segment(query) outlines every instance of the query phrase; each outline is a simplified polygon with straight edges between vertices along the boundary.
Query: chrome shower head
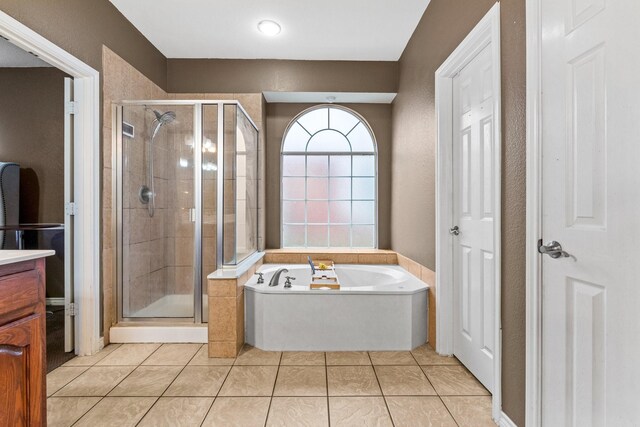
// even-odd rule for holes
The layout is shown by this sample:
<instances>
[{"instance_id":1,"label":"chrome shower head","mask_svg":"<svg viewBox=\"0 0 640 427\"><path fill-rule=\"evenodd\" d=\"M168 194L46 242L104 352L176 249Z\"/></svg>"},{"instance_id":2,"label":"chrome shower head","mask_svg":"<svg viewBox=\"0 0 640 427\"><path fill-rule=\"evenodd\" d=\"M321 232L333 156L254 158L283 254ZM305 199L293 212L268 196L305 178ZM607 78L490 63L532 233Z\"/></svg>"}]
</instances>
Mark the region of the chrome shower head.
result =
<instances>
[{"instance_id":1,"label":"chrome shower head","mask_svg":"<svg viewBox=\"0 0 640 427\"><path fill-rule=\"evenodd\" d=\"M156 110L152 110L155 116L156 116L156 120L163 125L168 124L172 122L176 119L176 113L172 111L168 111L164 113L162 113Z\"/></svg>"}]
</instances>

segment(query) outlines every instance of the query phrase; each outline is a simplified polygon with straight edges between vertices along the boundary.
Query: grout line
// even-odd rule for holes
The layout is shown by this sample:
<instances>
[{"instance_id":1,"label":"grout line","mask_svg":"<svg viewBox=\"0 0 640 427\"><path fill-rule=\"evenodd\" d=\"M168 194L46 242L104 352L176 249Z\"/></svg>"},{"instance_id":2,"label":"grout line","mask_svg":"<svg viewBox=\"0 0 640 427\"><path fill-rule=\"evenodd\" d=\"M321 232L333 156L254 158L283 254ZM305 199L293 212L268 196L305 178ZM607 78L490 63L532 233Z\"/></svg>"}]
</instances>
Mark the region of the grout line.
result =
<instances>
[{"instance_id":1,"label":"grout line","mask_svg":"<svg viewBox=\"0 0 640 427\"><path fill-rule=\"evenodd\" d=\"M450 415L456 425L459 426L459 424L446 404L440 395L437 396L447 411Z\"/></svg>"},{"instance_id":2,"label":"grout line","mask_svg":"<svg viewBox=\"0 0 640 427\"><path fill-rule=\"evenodd\" d=\"M232 365L230 366L226 365L224 366L229 368L216 394L213 398L212 402L209 408L205 414L201 423L200 422L200 426L202 426L212 409L213 405L218 398L220 393L230 374L234 366ZM207 346L209 345L207 344L203 344ZM235 357L234 359L234 364L235 362Z\"/></svg>"},{"instance_id":3,"label":"grout line","mask_svg":"<svg viewBox=\"0 0 640 427\"><path fill-rule=\"evenodd\" d=\"M386 396L381 386L375 366L373 366L373 361L369 352L367 352L367 354L372 363L372 368L374 372L374 375L378 384L384 402L392 424L392 426L395 426L395 422L394 422L392 417L391 416L391 412L388 405L386 398Z\"/></svg>"},{"instance_id":4,"label":"grout line","mask_svg":"<svg viewBox=\"0 0 640 427\"><path fill-rule=\"evenodd\" d=\"M327 356L326 352L323 352L324 363L325 373L326 396L327 398L327 410L328 422L328 426L331 427L331 421L330 404L330 400L328 382L328 373Z\"/></svg>"},{"instance_id":5,"label":"grout line","mask_svg":"<svg viewBox=\"0 0 640 427\"><path fill-rule=\"evenodd\" d=\"M278 366L275 379L270 398L269 406L267 411L267 415L265 419L264 426L265 427L266 427L269 418L271 406L272 406L273 396L275 392L275 388L277 383L280 367L282 360L283 356L283 352L280 352L280 354Z\"/></svg>"},{"instance_id":6,"label":"grout line","mask_svg":"<svg viewBox=\"0 0 640 427\"><path fill-rule=\"evenodd\" d=\"M136 426L139 425L146 416L160 399L160 396L159 396L157 397L156 397L154 402L153 403L147 410L136 424Z\"/></svg>"},{"instance_id":7,"label":"grout line","mask_svg":"<svg viewBox=\"0 0 640 427\"><path fill-rule=\"evenodd\" d=\"M100 397L97 402L88 409L81 415L78 418L72 425L76 425L82 418L96 406L104 399L104 397Z\"/></svg>"}]
</instances>

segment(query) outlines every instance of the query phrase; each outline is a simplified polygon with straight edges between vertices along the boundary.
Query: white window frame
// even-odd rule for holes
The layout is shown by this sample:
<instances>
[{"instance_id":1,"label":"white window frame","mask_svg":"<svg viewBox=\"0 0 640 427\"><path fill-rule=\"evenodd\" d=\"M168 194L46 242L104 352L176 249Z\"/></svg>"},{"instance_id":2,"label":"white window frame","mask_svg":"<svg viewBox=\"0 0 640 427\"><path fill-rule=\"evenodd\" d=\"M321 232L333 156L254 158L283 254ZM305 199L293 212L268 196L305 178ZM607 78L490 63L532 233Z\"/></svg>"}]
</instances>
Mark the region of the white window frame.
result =
<instances>
[{"instance_id":1,"label":"white window frame","mask_svg":"<svg viewBox=\"0 0 640 427\"><path fill-rule=\"evenodd\" d=\"M284 243L284 203L290 201L304 201L305 205L309 201L306 196L306 185L305 188L305 198L302 200L285 200L283 193L283 165L285 156L305 156L305 173L304 180L308 179L307 170L307 159L311 156L343 156L351 158L352 168L350 178L354 179L353 170L353 158L360 155L365 156L369 156L373 155L375 168L374 173L374 220L373 224L374 234L373 244L372 248L378 248L378 158L377 141L375 135L371 126L362 115L351 109L337 104L319 104L304 110L294 117L290 122L284 132L281 145L280 160L280 236L281 242L280 247L285 248ZM290 130L298 121L301 118L307 114L322 108L335 109L339 109L357 118L368 131L371 136L373 145L373 151L362 152L346 151L339 152L331 151L304 151L296 152L283 150L286 138ZM359 248L366 249L370 247L353 246L352 237L352 233L350 233L350 244L348 247L344 246L332 246L329 239L328 246L320 247L325 249L342 248L346 249L351 248ZM286 248L316 248L312 246L309 246L306 234L304 246L286 246ZM351 229L355 225L352 221L348 224L338 224L341 225L348 225ZM350 201L353 205L354 200L352 191ZM309 226L305 219L304 226ZM313 135L310 135L307 146ZM348 136L343 134L348 141ZM331 226L330 221L326 225Z\"/></svg>"}]
</instances>

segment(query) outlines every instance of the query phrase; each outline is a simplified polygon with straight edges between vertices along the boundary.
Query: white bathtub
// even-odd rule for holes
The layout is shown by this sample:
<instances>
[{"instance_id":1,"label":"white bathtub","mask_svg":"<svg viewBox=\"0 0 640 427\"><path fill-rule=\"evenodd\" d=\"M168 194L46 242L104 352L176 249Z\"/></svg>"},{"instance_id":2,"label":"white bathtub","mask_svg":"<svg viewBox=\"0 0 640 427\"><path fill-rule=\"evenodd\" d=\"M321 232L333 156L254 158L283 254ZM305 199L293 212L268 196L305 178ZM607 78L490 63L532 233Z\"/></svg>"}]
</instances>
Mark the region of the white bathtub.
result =
<instances>
[{"instance_id":1,"label":"white bathtub","mask_svg":"<svg viewBox=\"0 0 640 427\"><path fill-rule=\"evenodd\" d=\"M281 351L357 351L410 350L426 342L427 334L427 308L428 286L399 266L389 265L337 265L336 270L341 286L340 290L309 290L311 273L309 265L297 265L265 264L258 271L264 273L265 284L257 284L257 275L245 285L245 339L247 343L264 350ZM275 271L283 266L290 271L281 275L278 287L269 287L268 284ZM291 288L284 288L285 276L296 277Z\"/></svg>"}]
</instances>

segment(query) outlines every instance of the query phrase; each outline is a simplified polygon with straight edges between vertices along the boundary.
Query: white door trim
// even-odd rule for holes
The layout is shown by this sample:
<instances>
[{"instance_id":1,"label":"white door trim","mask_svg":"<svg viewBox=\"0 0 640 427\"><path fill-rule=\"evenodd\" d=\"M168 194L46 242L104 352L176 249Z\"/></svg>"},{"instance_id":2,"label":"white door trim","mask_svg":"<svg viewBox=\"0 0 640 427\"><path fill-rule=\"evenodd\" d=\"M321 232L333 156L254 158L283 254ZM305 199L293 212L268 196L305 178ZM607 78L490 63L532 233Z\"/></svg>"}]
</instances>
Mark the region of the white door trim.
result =
<instances>
[{"instance_id":1,"label":"white door trim","mask_svg":"<svg viewBox=\"0 0 640 427\"><path fill-rule=\"evenodd\" d=\"M75 300L79 308L79 313L75 319L76 343L76 355L89 355L98 351L101 345L100 332L100 245L101 239L100 214L100 89L99 72L57 46L5 13L0 10L0 34L17 46L36 55L53 66L74 77L74 83L76 106L74 134L74 171L75 203L77 207L77 213L75 217L74 254Z\"/></svg>"},{"instance_id":2,"label":"white door trim","mask_svg":"<svg viewBox=\"0 0 640 427\"><path fill-rule=\"evenodd\" d=\"M453 122L452 118L453 104L453 79L478 53L491 44L493 67L495 141L502 141L501 134L501 65L500 42L500 4L496 3L436 72L435 98L437 127L436 203L436 266L437 344L436 351L441 354L453 355L453 319L454 307L452 283L453 271L453 247L449 230L452 226L453 206L451 196L453 192L453 157L452 153L453 135ZM495 290L494 361L493 419L500 421L502 412L501 407L501 157L501 143L494 153L495 176L494 181L494 200Z\"/></svg>"},{"instance_id":3,"label":"white door trim","mask_svg":"<svg viewBox=\"0 0 640 427\"><path fill-rule=\"evenodd\" d=\"M540 0L526 0L526 124L527 128L526 149L526 268L526 391L525 425L532 427L541 426L542 322L541 260L537 250L537 242L542 234L542 179L541 167L542 163L541 144L541 42Z\"/></svg>"}]
</instances>

